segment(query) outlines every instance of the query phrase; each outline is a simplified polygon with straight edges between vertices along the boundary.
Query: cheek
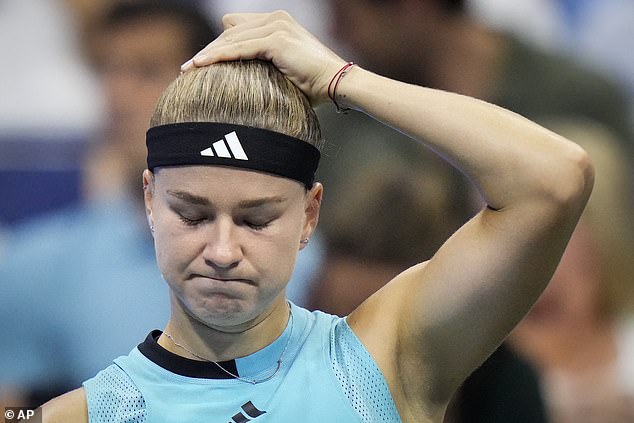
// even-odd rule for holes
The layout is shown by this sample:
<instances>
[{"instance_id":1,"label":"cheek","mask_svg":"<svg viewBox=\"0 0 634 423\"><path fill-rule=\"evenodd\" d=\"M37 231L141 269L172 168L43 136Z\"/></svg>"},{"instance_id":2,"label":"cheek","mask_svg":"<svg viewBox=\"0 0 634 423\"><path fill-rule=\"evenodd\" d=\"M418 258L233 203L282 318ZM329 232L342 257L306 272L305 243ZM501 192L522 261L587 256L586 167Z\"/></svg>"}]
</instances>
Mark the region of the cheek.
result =
<instances>
[{"instance_id":1,"label":"cheek","mask_svg":"<svg viewBox=\"0 0 634 423\"><path fill-rule=\"evenodd\" d=\"M246 258L253 265L258 268L258 271L267 279L274 280L276 284L288 282L293 271L299 249L299 241L301 234L303 218L289 220L280 226L282 230L268 236L264 235L253 240L250 248L246 250Z\"/></svg>"},{"instance_id":2,"label":"cheek","mask_svg":"<svg viewBox=\"0 0 634 423\"><path fill-rule=\"evenodd\" d=\"M166 279L170 279L172 264L171 262L173 258L169 251L164 246L169 244L162 242L159 236L155 234L155 238L154 242L157 264L161 273Z\"/></svg>"},{"instance_id":3,"label":"cheek","mask_svg":"<svg viewBox=\"0 0 634 423\"><path fill-rule=\"evenodd\" d=\"M276 279L283 279L283 283L289 279L294 267L298 251L297 239L294 233L290 234L281 235L267 241L257 240L253 243L252 250L246 252L246 258L263 273Z\"/></svg>"},{"instance_id":4,"label":"cheek","mask_svg":"<svg viewBox=\"0 0 634 423\"><path fill-rule=\"evenodd\" d=\"M185 238L163 226L159 230L157 225L154 238L154 243L158 267L166 279L173 280L174 275L180 274L196 254L196 243L191 241L187 242Z\"/></svg>"}]
</instances>

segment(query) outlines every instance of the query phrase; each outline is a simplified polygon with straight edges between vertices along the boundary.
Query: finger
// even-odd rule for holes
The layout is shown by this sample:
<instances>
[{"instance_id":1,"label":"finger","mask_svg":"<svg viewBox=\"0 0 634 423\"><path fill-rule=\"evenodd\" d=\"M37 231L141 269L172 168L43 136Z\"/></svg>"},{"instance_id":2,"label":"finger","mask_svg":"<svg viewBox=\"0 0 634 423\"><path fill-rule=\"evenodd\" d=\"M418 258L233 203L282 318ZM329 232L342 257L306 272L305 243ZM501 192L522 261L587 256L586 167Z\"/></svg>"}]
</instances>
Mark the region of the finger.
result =
<instances>
[{"instance_id":1,"label":"finger","mask_svg":"<svg viewBox=\"0 0 634 423\"><path fill-rule=\"evenodd\" d=\"M270 21L271 13L234 13L224 15L222 21L225 29L221 35L197 53L190 59L181 65L181 73L185 72L199 66L206 64L213 63L205 60L208 51L216 45L221 40L232 41L236 31L242 31L268 24Z\"/></svg>"},{"instance_id":2,"label":"finger","mask_svg":"<svg viewBox=\"0 0 634 423\"><path fill-rule=\"evenodd\" d=\"M220 44L206 51L203 55L194 57L188 64L188 68L183 71L196 67L200 67L224 61L232 61L258 59L270 61L272 57L271 51L265 47L270 44L269 37L265 37L237 42L225 43Z\"/></svg>"},{"instance_id":3,"label":"finger","mask_svg":"<svg viewBox=\"0 0 634 423\"><path fill-rule=\"evenodd\" d=\"M268 13L230 13L224 15L222 19L223 28L226 29L252 21L263 20L270 14Z\"/></svg>"},{"instance_id":4,"label":"finger","mask_svg":"<svg viewBox=\"0 0 634 423\"><path fill-rule=\"evenodd\" d=\"M238 58L246 59L246 57L242 55L241 50L245 45L250 48L256 44L263 50L256 54L251 51L246 52L246 56L253 56L270 59L275 49L288 44L289 40L298 37L293 25L287 21L277 21L268 21L263 24L243 24L225 31L222 35L212 42L183 66L182 71L188 70L194 67L203 66L223 60L238 60ZM219 56L214 53L221 50L225 53L232 50L235 52L231 56L236 58L227 58L226 54ZM258 44L246 43L252 41L257 41L261 41Z\"/></svg>"},{"instance_id":5,"label":"finger","mask_svg":"<svg viewBox=\"0 0 634 423\"><path fill-rule=\"evenodd\" d=\"M193 64L193 59L190 59L184 63L180 66L180 72L181 74L190 70L194 68L195 67Z\"/></svg>"},{"instance_id":6,"label":"finger","mask_svg":"<svg viewBox=\"0 0 634 423\"><path fill-rule=\"evenodd\" d=\"M237 59L232 59L225 54L215 54L218 52L225 52L231 50L239 51L241 48L241 44L245 41L261 38L267 35L261 31L258 31L255 37L243 34L238 34L238 39L225 37L216 39L193 57L186 62L181 67L181 73L186 72L194 68L208 65L219 61L238 60L239 54L234 54Z\"/></svg>"},{"instance_id":7,"label":"finger","mask_svg":"<svg viewBox=\"0 0 634 423\"><path fill-rule=\"evenodd\" d=\"M206 46L190 59L183 63L180 68L181 72L182 73L186 72L196 67L197 66L193 63L195 58L204 57L206 51L207 51L213 47L211 46L218 42L219 38L217 38L217 39L213 41Z\"/></svg>"},{"instance_id":8,"label":"finger","mask_svg":"<svg viewBox=\"0 0 634 423\"><path fill-rule=\"evenodd\" d=\"M273 24L281 25L283 29L287 29L295 23L294 19L285 11L280 10L270 13L232 13L224 15L222 20L225 31L215 40L199 52L191 59L181 65L181 72L185 72L197 66L201 66L213 63L206 60L208 52L219 40L224 39L228 41L232 41L236 35L236 31L245 31L251 28L256 28ZM261 36L266 36L270 33L265 33ZM246 39L242 37L240 40Z\"/></svg>"},{"instance_id":9,"label":"finger","mask_svg":"<svg viewBox=\"0 0 634 423\"><path fill-rule=\"evenodd\" d=\"M268 22L281 21L295 22L292 16L287 11L280 10L268 13L231 13L223 15L222 21L224 29L228 29L240 25L247 23L252 23L260 24Z\"/></svg>"}]
</instances>

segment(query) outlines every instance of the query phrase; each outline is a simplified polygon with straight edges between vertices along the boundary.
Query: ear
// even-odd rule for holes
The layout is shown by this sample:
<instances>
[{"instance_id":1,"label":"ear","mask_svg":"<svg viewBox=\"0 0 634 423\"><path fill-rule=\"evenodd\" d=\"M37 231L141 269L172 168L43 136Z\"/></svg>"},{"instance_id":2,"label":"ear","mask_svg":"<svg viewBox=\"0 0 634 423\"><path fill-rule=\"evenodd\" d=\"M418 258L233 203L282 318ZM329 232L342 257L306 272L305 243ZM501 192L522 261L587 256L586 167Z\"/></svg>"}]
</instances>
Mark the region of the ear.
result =
<instances>
[{"instance_id":1,"label":"ear","mask_svg":"<svg viewBox=\"0 0 634 423\"><path fill-rule=\"evenodd\" d=\"M318 224L320 208L323 195L323 185L320 183L315 183L311 189L311 190L306 193L305 202L305 216L304 225L302 231L302 240L310 239L311 236L314 232ZM306 246L307 242L300 242L300 250Z\"/></svg>"},{"instance_id":2,"label":"ear","mask_svg":"<svg viewBox=\"0 0 634 423\"><path fill-rule=\"evenodd\" d=\"M154 223L152 211L153 211L153 206L154 186L155 177L152 171L145 169L142 176L143 184L144 198L144 202L147 220L150 228L153 233L154 231Z\"/></svg>"}]
</instances>

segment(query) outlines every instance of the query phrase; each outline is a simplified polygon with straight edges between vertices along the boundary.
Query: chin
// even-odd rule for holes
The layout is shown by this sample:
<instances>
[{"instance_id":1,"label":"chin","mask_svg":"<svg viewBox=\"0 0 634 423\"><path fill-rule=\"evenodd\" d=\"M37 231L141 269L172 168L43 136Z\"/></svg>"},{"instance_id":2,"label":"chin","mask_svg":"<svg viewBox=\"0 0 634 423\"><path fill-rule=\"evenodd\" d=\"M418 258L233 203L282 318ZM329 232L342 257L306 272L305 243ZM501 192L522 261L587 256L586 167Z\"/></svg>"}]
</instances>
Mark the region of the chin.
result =
<instances>
[{"instance_id":1,"label":"chin","mask_svg":"<svg viewBox=\"0 0 634 423\"><path fill-rule=\"evenodd\" d=\"M199 316L207 318L220 319L232 319L243 314L249 310L248 302L244 300L220 295L214 295L214 296L203 299L205 300L198 301L197 310Z\"/></svg>"},{"instance_id":2,"label":"chin","mask_svg":"<svg viewBox=\"0 0 634 423\"><path fill-rule=\"evenodd\" d=\"M215 296L194 302L188 311L194 318L207 326L213 327L222 326L233 326L243 324L257 317L258 312L253 304L247 300L227 297L225 296Z\"/></svg>"}]
</instances>

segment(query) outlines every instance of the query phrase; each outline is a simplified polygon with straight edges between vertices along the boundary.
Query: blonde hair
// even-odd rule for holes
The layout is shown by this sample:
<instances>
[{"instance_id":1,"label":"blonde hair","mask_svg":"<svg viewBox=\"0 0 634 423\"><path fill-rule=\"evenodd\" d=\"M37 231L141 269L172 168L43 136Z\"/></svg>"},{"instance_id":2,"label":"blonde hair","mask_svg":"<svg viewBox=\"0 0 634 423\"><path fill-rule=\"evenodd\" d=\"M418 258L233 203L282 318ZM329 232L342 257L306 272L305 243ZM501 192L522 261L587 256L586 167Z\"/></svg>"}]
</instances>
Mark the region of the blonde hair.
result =
<instances>
[{"instance_id":1,"label":"blonde hair","mask_svg":"<svg viewBox=\"0 0 634 423\"><path fill-rule=\"evenodd\" d=\"M298 138L320 149L324 145L317 117L306 96L271 63L257 60L249 61L223 62L195 69L183 74L170 84L159 99L150 122L151 127L167 124L187 122L215 122L245 125L274 131Z\"/></svg>"}]
</instances>

